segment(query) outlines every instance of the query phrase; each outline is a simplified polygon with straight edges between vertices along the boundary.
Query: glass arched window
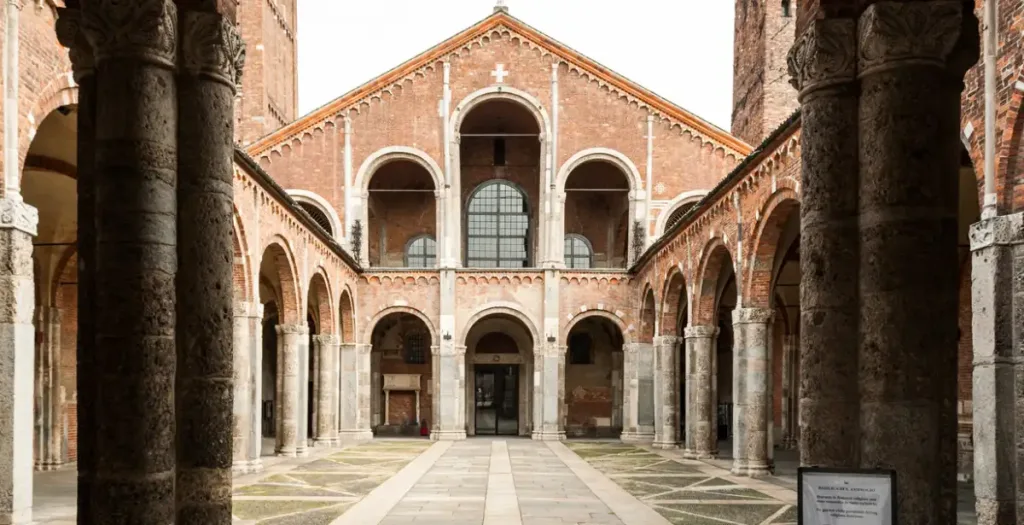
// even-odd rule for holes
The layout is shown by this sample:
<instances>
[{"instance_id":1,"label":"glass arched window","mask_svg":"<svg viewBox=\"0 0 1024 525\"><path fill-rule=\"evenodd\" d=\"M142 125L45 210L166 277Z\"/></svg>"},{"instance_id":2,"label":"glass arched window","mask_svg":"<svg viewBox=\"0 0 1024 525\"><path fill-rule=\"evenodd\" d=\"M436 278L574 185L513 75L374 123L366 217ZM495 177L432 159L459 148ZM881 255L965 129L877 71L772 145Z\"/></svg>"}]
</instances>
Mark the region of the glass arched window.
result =
<instances>
[{"instance_id":1,"label":"glass arched window","mask_svg":"<svg viewBox=\"0 0 1024 525\"><path fill-rule=\"evenodd\" d=\"M412 238L406 247L405 260L405 266L412 268L433 268L436 264L436 242L434 238L428 235L423 235Z\"/></svg>"},{"instance_id":2,"label":"glass arched window","mask_svg":"<svg viewBox=\"0 0 1024 525\"><path fill-rule=\"evenodd\" d=\"M476 268L523 268L529 266L529 217L527 197L521 189L510 183L503 181L490 181L479 186L470 197L467 208L466 266Z\"/></svg>"},{"instance_id":3,"label":"glass arched window","mask_svg":"<svg viewBox=\"0 0 1024 525\"><path fill-rule=\"evenodd\" d=\"M592 261L593 251L591 245L587 239L581 235L575 234L570 234L565 236L564 243L564 259L566 268L579 268L584 269L592 267Z\"/></svg>"}]
</instances>

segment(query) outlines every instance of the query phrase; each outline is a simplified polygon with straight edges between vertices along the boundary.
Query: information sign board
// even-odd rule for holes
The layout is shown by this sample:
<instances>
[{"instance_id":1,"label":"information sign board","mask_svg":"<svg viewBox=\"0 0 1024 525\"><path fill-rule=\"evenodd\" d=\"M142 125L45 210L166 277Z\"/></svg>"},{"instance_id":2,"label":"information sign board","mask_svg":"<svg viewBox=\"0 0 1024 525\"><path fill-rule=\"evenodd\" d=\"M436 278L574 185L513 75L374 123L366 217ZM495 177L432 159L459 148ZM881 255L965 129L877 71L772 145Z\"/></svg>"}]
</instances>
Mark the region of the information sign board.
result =
<instances>
[{"instance_id":1,"label":"information sign board","mask_svg":"<svg viewBox=\"0 0 1024 525\"><path fill-rule=\"evenodd\" d=\"M896 525L896 473L892 470L867 470L802 467L798 469L798 525Z\"/></svg>"}]
</instances>

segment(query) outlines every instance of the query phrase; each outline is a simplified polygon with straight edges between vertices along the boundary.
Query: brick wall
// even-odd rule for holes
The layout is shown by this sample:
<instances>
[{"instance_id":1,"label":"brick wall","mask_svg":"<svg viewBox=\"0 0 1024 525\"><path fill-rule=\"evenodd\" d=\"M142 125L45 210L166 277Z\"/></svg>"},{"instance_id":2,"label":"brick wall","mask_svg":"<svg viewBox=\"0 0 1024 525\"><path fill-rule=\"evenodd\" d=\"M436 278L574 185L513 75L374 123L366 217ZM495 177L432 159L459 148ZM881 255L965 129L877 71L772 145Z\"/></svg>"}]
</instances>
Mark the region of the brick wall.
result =
<instances>
[{"instance_id":1,"label":"brick wall","mask_svg":"<svg viewBox=\"0 0 1024 525\"><path fill-rule=\"evenodd\" d=\"M240 143L247 144L283 126L297 117L296 0L254 0L240 3L237 15L242 35L247 47L246 61L243 77L242 95L236 104L236 135Z\"/></svg>"}]
</instances>

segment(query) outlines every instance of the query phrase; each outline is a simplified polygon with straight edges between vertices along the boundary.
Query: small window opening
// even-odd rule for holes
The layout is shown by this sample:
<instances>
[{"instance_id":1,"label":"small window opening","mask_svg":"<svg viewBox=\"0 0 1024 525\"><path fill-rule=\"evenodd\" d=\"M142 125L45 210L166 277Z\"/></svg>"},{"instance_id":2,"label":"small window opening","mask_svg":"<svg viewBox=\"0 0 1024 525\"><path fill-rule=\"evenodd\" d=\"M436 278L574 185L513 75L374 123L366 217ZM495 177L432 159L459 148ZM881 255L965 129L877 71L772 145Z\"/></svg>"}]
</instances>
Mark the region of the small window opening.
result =
<instances>
[{"instance_id":1,"label":"small window opening","mask_svg":"<svg viewBox=\"0 0 1024 525\"><path fill-rule=\"evenodd\" d=\"M782 16L787 18L792 16L791 13L791 0L782 0Z\"/></svg>"},{"instance_id":2,"label":"small window opening","mask_svg":"<svg viewBox=\"0 0 1024 525\"><path fill-rule=\"evenodd\" d=\"M494 157L493 161L495 166L506 166L506 146L504 138L497 138L494 142Z\"/></svg>"},{"instance_id":3,"label":"small window opening","mask_svg":"<svg viewBox=\"0 0 1024 525\"><path fill-rule=\"evenodd\" d=\"M406 364L425 364L425 344L423 334L416 332L405 334L404 349L404 355Z\"/></svg>"}]
</instances>

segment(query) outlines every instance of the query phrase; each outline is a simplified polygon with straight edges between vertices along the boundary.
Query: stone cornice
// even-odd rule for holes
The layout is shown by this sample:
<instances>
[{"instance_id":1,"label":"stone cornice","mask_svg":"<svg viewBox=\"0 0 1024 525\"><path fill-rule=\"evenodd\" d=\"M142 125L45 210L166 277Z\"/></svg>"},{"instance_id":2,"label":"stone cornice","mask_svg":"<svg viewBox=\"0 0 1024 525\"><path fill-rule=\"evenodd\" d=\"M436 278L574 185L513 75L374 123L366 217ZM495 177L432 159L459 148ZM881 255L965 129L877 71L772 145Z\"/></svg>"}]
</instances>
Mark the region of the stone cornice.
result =
<instances>
[{"instance_id":1,"label":"stone cornice","mask_svg":"<svg viewBox=\"0 0 1024 525\"><path fill-rule=\"evenodd\" d=\"M875 3L868 7L860 18L858 36L858 70L861 77L894 68L910 65L928 65L944 69L960 38L963 19L963 4L958 0L942 0L926 2L900 2L888 1Z\"/></svg>"},{"instance_id":2,"label":"stone cornice","mask_svg":"<svg viewBox=\"0 0 1024 525\"><path fill-rule=\"evenodd\" d=\"M788 58L788 68L791 78L790 82L800 93L801 98L814 91L836 85L852 82L856 79L857 67L857 30L856 21L852 19L824 19L813 21L805 32L798 40L790 51Z\"/></svg>"},{"instance_id":3,"label":"stone cornice","mask_svg":"<svg viewBox=\"0 0 1024 525\"><path fill-rule=\"evenodd\" d=\"M241 85L241 76L245 61L245 46L238 29L228 18L216 13L190 11L185 13L182 31L182 65L184 70L194 75L203 75L236 89Z\"/></svg>"},{"instance_id":4,"label":"stone cornice","mask_svg":"<svg viewBox=\"0 0 1024 525\"><path fill-rule=\"evenodd\" d=\"M96 64L112 58L133 58L170 69L176 68L177 40L177 5L171 0L92 0L83 11L82 27L95 52Z\"/></svg>"}]
</instances>

